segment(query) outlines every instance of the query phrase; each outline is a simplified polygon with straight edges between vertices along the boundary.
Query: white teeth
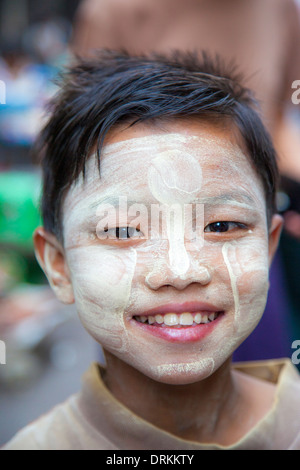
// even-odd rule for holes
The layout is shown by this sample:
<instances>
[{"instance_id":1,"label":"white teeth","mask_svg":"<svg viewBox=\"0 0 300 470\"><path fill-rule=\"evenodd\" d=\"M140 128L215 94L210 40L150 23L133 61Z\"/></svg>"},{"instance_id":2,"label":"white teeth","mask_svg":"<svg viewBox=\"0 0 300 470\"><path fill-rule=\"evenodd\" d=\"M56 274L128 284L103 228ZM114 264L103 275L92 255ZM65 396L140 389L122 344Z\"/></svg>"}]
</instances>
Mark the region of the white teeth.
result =
<instances>
[{"instance_id":1,"label":"white teeth","mask_svg":"<svg viewBox=\"0 0 300 470\"><path fill-rule=\"evenodd\" d=\"M180 315L179 318L180 325L184 325L188 326L192 325L194 321L193 317L191 313L184 313Z\"/></svg>"},{"instance_id":2,"label":"white teeth","mask_svg":"<svg viewBox=\"0 0 300 470\"><path fill-rule=\"evenodd\" d=\"M137 321L144 323L152 324L156 323L161 325L170 326L179 326L177 325L186 326L191 326L195 323L196 324L206 324L210 322L215 320L218 316L218 312L213 312L209 314L202 314L198 313L194 314L187 312L181 313L183 314L170 313L163 315L158 314L154 316L139 316L135 317Z\"/></svg>"},{"instance_id":3,"label":"white teeth","mask_svg":"<svg viewBox=\"0 0 300 470\"><path fill-rule=\"evenodd\" d=\"M177 314L173 313L169 313L164 316L164 324L168 326L173 326L178 325L179 321Z\"/></svg>"},{"instance_id":4,"label":"white teeth","mask_svg":"<svg viewBox=\"0 0 300 470\"><path fill-rule=\"evenodd\" d=\"M161 315L157 315L156 314L155 319L158 324L160 324L164 323L164 317Z\"/></svg>"}]
</instances>

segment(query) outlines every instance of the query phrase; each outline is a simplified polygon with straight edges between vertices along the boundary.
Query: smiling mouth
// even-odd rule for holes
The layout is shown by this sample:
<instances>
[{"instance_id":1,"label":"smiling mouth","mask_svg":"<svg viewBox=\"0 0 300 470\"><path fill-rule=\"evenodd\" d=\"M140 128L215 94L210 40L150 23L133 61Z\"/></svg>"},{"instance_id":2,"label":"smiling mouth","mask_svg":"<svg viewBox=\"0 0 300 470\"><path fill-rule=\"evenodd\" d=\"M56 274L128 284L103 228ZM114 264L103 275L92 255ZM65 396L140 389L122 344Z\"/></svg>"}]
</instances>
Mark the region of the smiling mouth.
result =
<instances>
[{"instance_id":1,"label":"smiling mouth","mask_svg":"<svg viewBox=\"0 0 300 470\"><path fill-rule=\"evenodd\" d=\"M156 327L169 328L174 328L178 329L182 328L193 327L203 324L213 323L224 311L220 311L214 312L209 311L207 312L194 312L172 313L160 314L144 316L145 315L138 316L134 316L133 319L140 323L151 325Z\"/></svg>"}]
</instances>

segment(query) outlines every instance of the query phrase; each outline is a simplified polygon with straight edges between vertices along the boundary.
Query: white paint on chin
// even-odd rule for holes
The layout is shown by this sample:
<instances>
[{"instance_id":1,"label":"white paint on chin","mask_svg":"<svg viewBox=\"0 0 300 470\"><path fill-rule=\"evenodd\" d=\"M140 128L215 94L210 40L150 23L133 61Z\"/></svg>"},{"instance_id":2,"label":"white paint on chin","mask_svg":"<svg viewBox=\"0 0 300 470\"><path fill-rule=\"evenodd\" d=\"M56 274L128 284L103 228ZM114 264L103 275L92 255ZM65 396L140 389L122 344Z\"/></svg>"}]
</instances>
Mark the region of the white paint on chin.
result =
<instances>
[{"instance_id":1,"label":"white paint on chin","mask_svg":"<svg viewBox=\"0 0 300 470\"><path fill-rule=\"evenodd\" d=\"M192 383L189 381L193 380L197 381L202 380L210 376L213 372L215 368L215 364L213 358L204 358L198 361L190 363L164 364L159 365L153 368L153 373L166 383L172 383L173 379L176 384L176 378L180 377L181 383L186 380L186 383Z\"/></svg>"}]
</instances>

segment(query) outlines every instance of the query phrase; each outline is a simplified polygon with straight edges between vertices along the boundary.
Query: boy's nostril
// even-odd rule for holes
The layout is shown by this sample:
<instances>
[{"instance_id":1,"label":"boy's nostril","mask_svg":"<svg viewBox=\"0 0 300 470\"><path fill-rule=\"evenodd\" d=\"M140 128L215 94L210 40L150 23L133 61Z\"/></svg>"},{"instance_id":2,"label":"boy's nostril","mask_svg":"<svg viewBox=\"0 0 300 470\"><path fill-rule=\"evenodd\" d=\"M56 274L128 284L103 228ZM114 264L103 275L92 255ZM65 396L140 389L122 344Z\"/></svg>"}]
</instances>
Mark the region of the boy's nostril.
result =
<instances>
[{"instance_id":1,"label":"boy's nostril","mask_svg":"<svg viewBox=\"0 0 300 470\"><path fill-rule=\"evenodd\" d=\"M146 276L145 282L148 287L153 290L157 290L161 287L173 287L180 290L184 289L191 284L197 284L206 285L210 283L212 278L210 270L205 266L201 266L190 270L184 275L179 275L173 272L167 265L164 270L163 267L161 270L150 273Z\"/></svg>"}]
</instances>

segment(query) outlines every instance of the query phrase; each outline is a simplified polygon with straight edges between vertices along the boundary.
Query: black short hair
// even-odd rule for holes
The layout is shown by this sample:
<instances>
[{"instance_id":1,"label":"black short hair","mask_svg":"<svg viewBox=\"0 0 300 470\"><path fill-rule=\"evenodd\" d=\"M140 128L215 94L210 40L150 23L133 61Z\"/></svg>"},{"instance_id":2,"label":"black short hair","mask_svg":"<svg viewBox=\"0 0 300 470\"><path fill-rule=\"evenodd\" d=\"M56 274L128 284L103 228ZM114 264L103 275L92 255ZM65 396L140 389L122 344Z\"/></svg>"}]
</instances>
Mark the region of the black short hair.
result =
<instances>
[{"instance_id":1,"label":"black short hair","mask_svg":"<svg viewBox=\"0 0 300 470\"><path fill-rule=\"evenodd\" d=\"M278 171L275 153L272 142L256 109L256 103L250 91L240 84L241 78L231 66L226 68L219 58L211 59L207 54L185 53L174 52L168 55L131 56L125 52L101 50L91 59L78 59L62 76L59 83L60 89L49 105L50 116L37 141L36 151L41 159L43 171L43 192L41 206L44 228L61 238L61 208L63 197L70 186L80 175L84 175L86 162L93 150L97 148L100 168L101 149L106 135L115 125L126 122L132 125L139 122L169 118L198 117L204 119L218 118L230 120L240 132L249 155L265 187L268 223L276 210L275 199L278 180Z\"/></svg>"}]
</instances>

